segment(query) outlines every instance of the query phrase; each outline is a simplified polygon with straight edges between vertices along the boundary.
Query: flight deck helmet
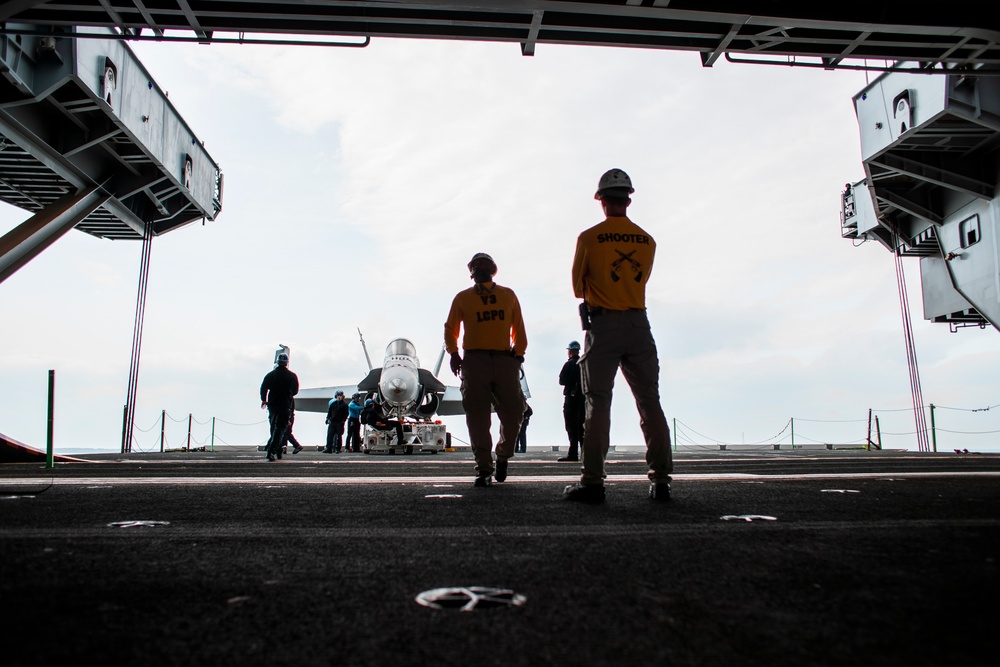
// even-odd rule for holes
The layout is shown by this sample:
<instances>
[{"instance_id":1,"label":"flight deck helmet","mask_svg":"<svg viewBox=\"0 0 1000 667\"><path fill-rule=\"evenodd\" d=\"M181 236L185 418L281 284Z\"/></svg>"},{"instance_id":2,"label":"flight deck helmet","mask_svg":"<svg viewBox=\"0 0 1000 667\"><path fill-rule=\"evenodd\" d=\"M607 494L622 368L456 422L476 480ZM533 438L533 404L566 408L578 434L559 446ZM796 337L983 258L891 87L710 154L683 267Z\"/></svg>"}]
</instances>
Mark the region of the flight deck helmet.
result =
<instances>
[{"instance_id":1,"label":"flight deck helmet","mask_svg":"<svg viewBox=\"0 0 1000 667\"><path fill-rule=\"evenodd\" d=\"M289 357L287 353L280 353L277 358L277 362L279 366L287 366L289 362Z\"/></svg>"},{"instance_id":2,"label":"flight deck helmet","mask_svg":"<svg viewBox=\"0 0 1000 667\"><path fill-rule=\"evenodd\" d=\"M337 397L342 397L345 395L343 391L341 390L337 390L334 395L335 399Z\"/></svg>"},{"instance_id":3,"label":"flight deck helmet","mask_svg":"<svg viewBox=\"0 0 1000 667\"><path fill-rule=\"evenodd\" d=\"M574 351L579 351L581 350L581 346L579 342L577 341L571 341L566 349Z\"/></svg>"},{"instance_id":4,"label":"flight deck helmet","mask_svg":"<svg viewBox=\"0 0 1000 667\"><path fill-rule=\"evenodd\" d=\"M620 169L614 168L605 172L600 179L597 191L594 196L595 200L600 200L605 195L620 197L627 197L634 192L631 180L627 173Z\"/></svg>"},{"instance_id":5,"label":"flight deck helmet","mask_svg":"<svg viewBox=\"0 0 1000 667\"><path fill-rule=\"evenodd\" d=\"M490 272L491 275L495 275L498 269L496 263L490 255L484 252L478 252L472 257L467 266L471 273L474 271L474 265L482 264L484 261L489 263L491 265Z\"/></svg>"}]
</instances>

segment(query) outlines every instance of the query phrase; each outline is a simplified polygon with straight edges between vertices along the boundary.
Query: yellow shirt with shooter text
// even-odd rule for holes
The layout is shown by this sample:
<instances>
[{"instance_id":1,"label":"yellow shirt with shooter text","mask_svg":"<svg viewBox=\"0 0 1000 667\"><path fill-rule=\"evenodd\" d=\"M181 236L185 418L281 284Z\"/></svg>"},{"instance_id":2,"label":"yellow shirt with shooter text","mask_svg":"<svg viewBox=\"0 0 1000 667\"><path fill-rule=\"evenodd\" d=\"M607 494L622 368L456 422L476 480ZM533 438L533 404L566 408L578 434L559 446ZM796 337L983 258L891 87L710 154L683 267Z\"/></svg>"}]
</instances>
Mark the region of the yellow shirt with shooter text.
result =
<instances>
[{"instance_id":1,"label":"yellow shirt with shooter text","mask_svg":"<svg viewBox=\"0 0 1000 667\"><path fill-rule=\"evenodd\" d=\"M600 307L612 310L645 309L645 287L652 269L656 245L652 237L625 216L609 218L579 234L572 270L573 289L577 298L584 299L591 308Z\"/></svg>"},{"instance_id":2,"label":"yellow shirt with shooter text","mask_svg":"<svg viewBox=\"0 0 1000 667\"><path fill-rule=\"evenodd\" d=\"M464 326L463 349L493 350L502 351L513 349L516 356L524 356L527 344L525 329L519 302L513 290L493 283L485 283L459 292L454 298L444 328L445 347L448 353L458 352L458 339L460 328Z\"/></svg>"}]
</instances>

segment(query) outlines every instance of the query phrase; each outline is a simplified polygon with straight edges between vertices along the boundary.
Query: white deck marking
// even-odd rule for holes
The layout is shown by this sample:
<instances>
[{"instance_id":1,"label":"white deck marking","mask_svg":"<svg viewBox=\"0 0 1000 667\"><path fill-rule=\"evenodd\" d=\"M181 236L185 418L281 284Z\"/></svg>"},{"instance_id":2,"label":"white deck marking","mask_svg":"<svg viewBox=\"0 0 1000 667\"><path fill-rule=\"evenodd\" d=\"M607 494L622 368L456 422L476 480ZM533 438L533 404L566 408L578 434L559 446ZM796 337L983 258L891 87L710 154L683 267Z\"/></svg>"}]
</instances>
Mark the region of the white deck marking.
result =
<instances>
[{"instance_id":1,"label":"white deck marking","mask_svg":"<svg viewBox=\"0 0 1000 667\"><path fill-rule=\"evenodd\" d=\"M119 485L182 485L195 486L228 484L233 485L281 486L298 485L349 485L390 484L409 485L466 484L471 486L474 478L470 475L466 478L453 476L398 476L394 477L328 476L254 476L248 477L230 476L220 477L208 476L85 477L50 478L46 477L22 478L0 478L0 487L23 486L37 486L50 483L54 486L100 485L104 487ZM686 474L672 475L674 482L695 481L705 482L752 481L762 482L779 481L847 480L870 479L895 480L904 479L983 478L1000 478L1000 471L966 472L943 472L889 472L790 474L762 474L740 473L710 474ZM568 475L528 475L508 477L502 485L543 482L571 482L579 480L578 474ZM605 483L628 482L649 482L645 474L627 475L608 475Z\"/></svg>"}]
</instances>

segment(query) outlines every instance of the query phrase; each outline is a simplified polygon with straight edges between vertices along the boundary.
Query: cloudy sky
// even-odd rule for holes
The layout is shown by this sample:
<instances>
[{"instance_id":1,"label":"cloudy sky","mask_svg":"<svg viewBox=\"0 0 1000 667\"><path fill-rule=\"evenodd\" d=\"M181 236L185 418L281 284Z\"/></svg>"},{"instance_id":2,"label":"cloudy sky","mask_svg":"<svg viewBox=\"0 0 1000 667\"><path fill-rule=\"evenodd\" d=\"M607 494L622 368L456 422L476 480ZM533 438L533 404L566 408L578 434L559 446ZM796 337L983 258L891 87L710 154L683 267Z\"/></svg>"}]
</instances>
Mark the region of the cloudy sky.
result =
<instances>
[{"instance_id":1,"label":"cloudy sky","mask_svg":"<svg viewBox=\"0 0 1000 667\"><path fill-rule=\"evenodd\" d=\"M489 251L499 264L498 281L519 293L530 340L525 365L535 413L528 431L529 445L565 444L557 377L569 340L582 340L569 278L576 234L603 219L592 193L603 170L625 168L636 186L630 217L654 236L659 250L646 297L661 359L661 393L665 410L683 444L789 442L793 421L796 443L864 441L870 409L876 411L885 447L917 449L895 273L890 253L874 242L856 247L839 235L840 191L863 176L852 97L868 83L865 74L720 63L706 70L695 54L540 45L534 57L522 57L516 45L378 39L365 49L139 44L132 47L225 173L225 200L218 220L172 232L153 242L137 405L135 450L158 450L161 411L166 411L166 447L184 446L189 413L193 418L192 446L208 444L214 417L216 444L261 444L268 434L257 392L279 342L291 346L291 366L305 387L357 382L368 372L357 331L361 330L377 366L390 339L405 336L415 343L423 366L433 368L441 348L443 323L453 295L470 284L465 264L474 252ZM104 241L73 231L0 285L0 433L44 449L48 370L56 370L55 451L120 448L141 244ZM937 404L938 450L1000 451L1000 336L994 329L951 332L922 320L918 263L906 262L924 402ZM641 443L636 410L620 376L613 417L613 443ZM300 412L294 430L306 445L323 441L323 416ZM27 213L0 204L0 234L27 219ZM467 440L463 417L446 420L457 439ZM445 368L442 381L458 384Z\"/></svg>"}]
</instances>

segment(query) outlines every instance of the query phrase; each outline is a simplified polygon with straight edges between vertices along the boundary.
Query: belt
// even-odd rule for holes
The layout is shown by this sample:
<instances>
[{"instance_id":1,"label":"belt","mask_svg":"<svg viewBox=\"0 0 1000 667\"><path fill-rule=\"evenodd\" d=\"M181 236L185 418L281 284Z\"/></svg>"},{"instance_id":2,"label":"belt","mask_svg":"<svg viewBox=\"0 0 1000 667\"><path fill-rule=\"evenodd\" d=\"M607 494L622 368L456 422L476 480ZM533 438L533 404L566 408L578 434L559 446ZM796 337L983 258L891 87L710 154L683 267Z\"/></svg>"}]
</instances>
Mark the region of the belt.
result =
<instances>
[{"instance_id":1,"label":"belt","mask_svg":"<svg viewBox=\"0 0 1000 667\"><path fill-rule=\"evenodd\" d=\"M637 312L645 312L645 308L633 308L621 310L614 310L601 307L590 307L589 312L591 317L606 315L618 315Z\"/></svg>"},{"instance_id":2,"label":"belt","mask_svg":"<svg viewBox=\"0 0 1000 667\"><path fill-rule=\"evenodd\" d=\"M500 356L515 357L514 349L499 350L481 349L467 349L463 351L467 354L471 353L484 354L492 356Z\"/></svg>"}]
</instances>

